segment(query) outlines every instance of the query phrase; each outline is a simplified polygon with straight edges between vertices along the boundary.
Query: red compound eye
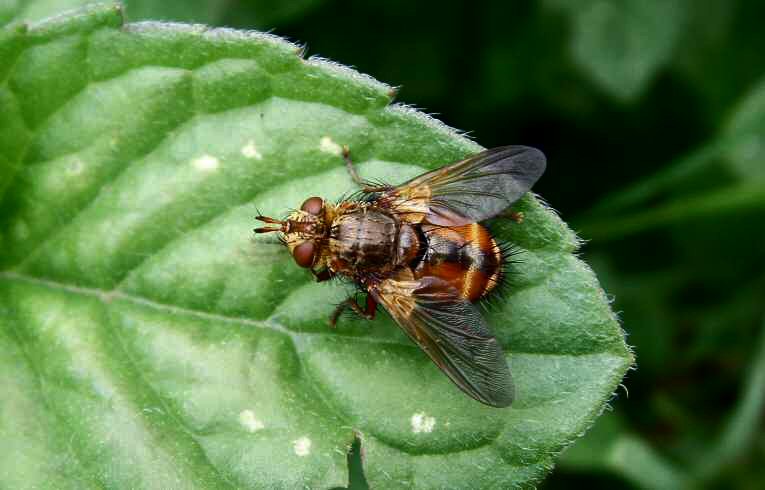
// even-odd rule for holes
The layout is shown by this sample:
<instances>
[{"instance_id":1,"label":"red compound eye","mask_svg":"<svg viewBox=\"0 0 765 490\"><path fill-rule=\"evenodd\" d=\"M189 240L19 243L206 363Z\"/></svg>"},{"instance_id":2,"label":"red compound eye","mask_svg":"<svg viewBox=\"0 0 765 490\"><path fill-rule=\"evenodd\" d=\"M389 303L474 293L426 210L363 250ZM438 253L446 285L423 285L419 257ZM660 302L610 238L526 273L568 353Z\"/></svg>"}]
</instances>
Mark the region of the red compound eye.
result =
<instances>
[{"instance_id":1,"label":"red compound eye","mask_svg":"<svg viewBox=\"0 0 765 490\"><path fill-rule=\"evenodd\" d=\"M315 248L316 248L314 242L310 241L305 241L296 247L293 251L293 256L297 264L302 267L307 268L311 266L314 262Z\"/></svg>"},{"instance_id":2,"label":"red compound eye","mask_svg":"<svg viewBox=\"0 0 765 490\"><path fill-rule=\"evenodd\" d=\"M315 216L318 216L321 212L324 206L322 198L318 197L311 197L302 204L301 209L306 212Z\"/></svg>"}]
</instances>

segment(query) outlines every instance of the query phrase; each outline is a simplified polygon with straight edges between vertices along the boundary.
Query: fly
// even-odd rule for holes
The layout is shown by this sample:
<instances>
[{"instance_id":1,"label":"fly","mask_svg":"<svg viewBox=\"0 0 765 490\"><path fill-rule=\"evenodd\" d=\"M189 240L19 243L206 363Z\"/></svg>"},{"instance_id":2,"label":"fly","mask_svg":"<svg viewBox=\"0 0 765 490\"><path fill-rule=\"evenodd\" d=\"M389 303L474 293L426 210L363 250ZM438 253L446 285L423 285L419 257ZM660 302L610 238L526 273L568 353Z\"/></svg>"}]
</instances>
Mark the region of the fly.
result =
<instances>
[{"instance_id":1,"label":"fly","mask_svg":"<svg viewBox=\"0 0 765 490\"><path fill-rule=\"evenodd\" d=\"M279 232L297 265L309 269L319 282L338 276L349 278L366 293L365 305L360 305L351 297L338 306L329 321L334 326L343 309L349 308L364 318L373 319L378 305L382 305L404 331L461 390L482 403L496 407L508 407L515 397L513 380L503 350L474 304L493 291L500 280L507 253L480 222L507 212L509 207L529 191L545 170L547 160L539 150L523 146L505 146L484 151L462 160L423 174L397 186L371 185L359 179L345 147L344 157L351 176L362 188L362 198L331 203L319 197L311 197L283 221L258 215L257 220L273 225L254 229L256 233Z\"/></svg>"}]
</instances>

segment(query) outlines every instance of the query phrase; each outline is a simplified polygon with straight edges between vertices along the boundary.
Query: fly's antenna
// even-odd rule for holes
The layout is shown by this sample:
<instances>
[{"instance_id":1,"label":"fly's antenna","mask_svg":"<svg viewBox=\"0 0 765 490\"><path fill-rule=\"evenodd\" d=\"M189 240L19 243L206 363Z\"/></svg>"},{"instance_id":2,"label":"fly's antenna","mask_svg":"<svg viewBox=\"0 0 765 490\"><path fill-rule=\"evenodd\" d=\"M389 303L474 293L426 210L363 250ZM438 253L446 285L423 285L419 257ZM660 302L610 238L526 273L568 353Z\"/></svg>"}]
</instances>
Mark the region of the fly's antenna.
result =
<instances>
[{"instance_id":1,"label":"fly's antenna","mask_svg":"<svg viewBox=\"0 0 765 490\"><path fill-rule=\"evenodd\" d=\"M268 224L277 224L281 226L277 227L260 227L253 230L255 233L282 232L286 232L287 227L288 223L285 221L278 220L260 215L256 216L257 221L258 220Z\"/></svg>"}]
</instances>

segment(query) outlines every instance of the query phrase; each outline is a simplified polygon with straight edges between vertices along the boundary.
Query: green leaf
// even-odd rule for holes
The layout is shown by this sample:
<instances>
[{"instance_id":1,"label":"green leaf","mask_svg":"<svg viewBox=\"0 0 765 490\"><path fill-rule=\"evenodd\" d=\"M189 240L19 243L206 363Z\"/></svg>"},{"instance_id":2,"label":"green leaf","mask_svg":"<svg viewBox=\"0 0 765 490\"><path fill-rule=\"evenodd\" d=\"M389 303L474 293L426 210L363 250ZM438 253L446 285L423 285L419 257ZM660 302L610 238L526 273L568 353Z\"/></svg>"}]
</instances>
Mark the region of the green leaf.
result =
<instances>
[{"instance_id":1,"label":"green leaf","mask_svg":"<svg viewBox=\"0 0 765 490\"><path fill-rule=\"evenodd\" d=\"M627 100L639 96L658 70L669 60L681 31L687 9L684 0L675 0L660 2L652 2L641 0L585 0L573 1L547 0L548 4L566 11L571 19L571 46L573 59L600 87L613 96Z\"/></svg>"},{"instance_id":2,"label":"green leaf","mask_svg":"<svg viewBox=\"0 0 765 490\"><path fill-rule=\"evenodd\" d=\"M99 6L30 27L5 29L0 38L0 50L9 61L0 71L0 151L4 184L0 217L0 361L2 368L0 488L118 488L324 488L348 484L347 449L359 435L367 479L374 488L503 487L534 484L551 468L554 457L592 424L633 360L621 330L592 271L574 255L579 241L555 215L530 194L515 206L527 216L523 224L496 222L496 234L520 248L508 295L487 316L507 354L517 383L517 402L506 411L483 406L459 392L388 318L369 322L346 319L333 332L326 324L334 305L349 292L344 284L318 284L267 236L251 236L256 211L279 216L313 194L334 198L354 189L336 146L348 143L363 177L398 181L480 150L477 145L423 114L391 102L391 88L337 64L302 57L300 48L267 34L159 23L124 24L119 7Z\"/></svg>"}]
</instances>

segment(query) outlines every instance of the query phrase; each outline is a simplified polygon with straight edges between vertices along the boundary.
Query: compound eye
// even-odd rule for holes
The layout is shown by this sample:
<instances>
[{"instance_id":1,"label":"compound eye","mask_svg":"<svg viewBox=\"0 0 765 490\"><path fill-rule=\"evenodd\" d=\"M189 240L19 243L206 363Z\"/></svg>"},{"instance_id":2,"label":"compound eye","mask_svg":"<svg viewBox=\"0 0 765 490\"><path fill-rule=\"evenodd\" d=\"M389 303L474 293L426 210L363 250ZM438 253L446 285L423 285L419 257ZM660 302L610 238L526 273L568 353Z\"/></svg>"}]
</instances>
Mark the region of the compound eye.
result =
<instances>
[{"instance_id":1,"label":"compound eye","mask_svg":"<svg viewBox=\"0 0 765 490\"><path fill-rule=\"evenodd\" d=\"M314 242L310 241L305 241L296 247L293 251L293 256L297 264L302 267L307 268L313 264L315 252L315 246Z\"/></svg>"},{"instance_id":2,"label":"compound eye","mask_svg":"<svg viewBox=\"0 0 765 490\"><path fill-rule=\"evenodd\" d=\"M301 210L313 215L318 216L321 212L323 208L323 199L319 197L311 197L304 202L301 207Z\"/></svg>"}]
</instances>

